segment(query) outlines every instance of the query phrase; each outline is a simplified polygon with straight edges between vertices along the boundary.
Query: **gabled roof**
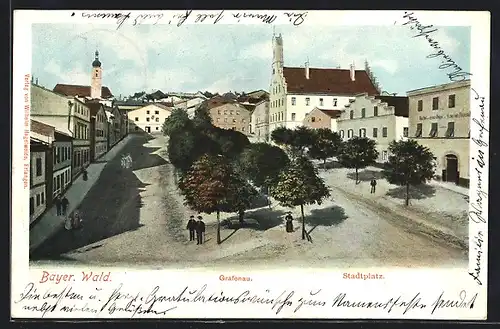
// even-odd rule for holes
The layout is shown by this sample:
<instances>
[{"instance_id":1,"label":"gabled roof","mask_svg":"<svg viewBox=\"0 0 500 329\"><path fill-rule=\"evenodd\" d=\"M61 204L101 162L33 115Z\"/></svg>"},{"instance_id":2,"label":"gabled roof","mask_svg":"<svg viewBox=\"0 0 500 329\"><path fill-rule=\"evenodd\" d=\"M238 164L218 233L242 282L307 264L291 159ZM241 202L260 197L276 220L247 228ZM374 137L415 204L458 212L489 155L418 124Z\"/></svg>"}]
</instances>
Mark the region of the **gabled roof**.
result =
<instances>
[{"instance_id":1,"label":"gabled roof","mask_svg":"<svg viewBox=\"0 0 500 329\"><path fill-rule=\"evenodd\" d=\"M309 68L309 79L306 78L305 72L305 68L293 67L284 67L283 72L287 85L287 92L290 94L322 94L345 95L354 95L366 92L370 95L378 95L379 93L367 74L365 70L355 70L355 81L351 80L349 69Z\"/></svg>"},{"instance_id":2,"label":"gabled roof","mask_svg":"<svg viewBox=\"0 0 500 329\"><path fill-rule=\"evenodd\" d=\"M44 136L47 137L54 138L55 129L54 127L44 123L31 119L31 124L30 131Z\"/></svg>"},{"instance_id":3,"label":"gabled roof","mask_svg":"<svg viewBox=\"0 0 500 329\"><path fill-rule=\"evenodd\" d=\"M155 106L162 109L170 111L172 111L172 108L163 104L164 103L157 102L153 102L151 103L146 103L140 108L143 108L149 106Z\"/></svg>"},{"instance_id":4,"label":"gabled roof","mask_svg":"<svg viewBox=\"0 0 500 329\"><path fill-rule=\"evenodd\" d=\"M57 84L53 90L54 92L68 96L72 96L89 97L91 96L91 87L89 86L78 85L62 84ZM102 86L101 98L108 98L113 97L112 93L108 87Z\"/></svg>"},{"instance_id":5,"label":"gabled roof","mask_svg":"<svg viewBox=\"0 0 500 329\"><path fill-rule=\"evenodd\" d=\"M337 118L341 115L342 111L341 110L327 109L319 109L319 110L332 118Z\"/></svg>"},{"instance_id":6,"label":"gabled roof","mask_svg":"<svg viewBox=\"0 0 500 329\"><path fill-rule=\"evenodd\" d=\"M402 96L375 96L375 99L379 99L383 102L387 103L389 106L393 106L395 109L395 115L397 116L408 117L409 113L409 102L408 97Z\"/></svg>"},{"instance_id":7,"label":"gabled roof","mask_svg":"<svg viewBox=\"0 0 500 329\"><path fill-rule=\"evenodd\" d=\"M90 116L93 117L98 113L100 109L104 107L104 105L100 103L96 102L85 102L86 106L88 107L90 112Z\"/></svg>"}]
</instances>

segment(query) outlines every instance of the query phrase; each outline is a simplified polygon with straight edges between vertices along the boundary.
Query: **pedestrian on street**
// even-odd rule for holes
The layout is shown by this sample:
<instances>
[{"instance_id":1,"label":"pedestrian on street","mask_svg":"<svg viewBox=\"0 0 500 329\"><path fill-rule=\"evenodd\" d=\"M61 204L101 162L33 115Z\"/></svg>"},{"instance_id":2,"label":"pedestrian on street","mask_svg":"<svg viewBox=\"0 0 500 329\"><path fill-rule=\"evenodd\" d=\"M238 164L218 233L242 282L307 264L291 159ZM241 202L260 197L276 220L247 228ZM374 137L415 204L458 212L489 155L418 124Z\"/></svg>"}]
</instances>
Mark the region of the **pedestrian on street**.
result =
<instances>
[{"instance_id":1,"label":"pedestrian on street","mask_svg":"<svg viewBox=\"0 0 500 329\"><path fill-rule=\"evenodd\" d=\"M66 215L66 213L69 203L68 199L65 197L64 197L61 202L62 208L62 215Z\"/></svg>"},{"instance_id":2,"label":"pedestrian on street","mask_svg":"<svg viewBox=\"0 0 500 329\"><path fill-rule=\"evenodd\" d=\"M81 229L83 226L83 221L80 213L76 210L75 210L73 214L73 219L72 228L77 229Z\"/></svg>"},{"instance_id":3,"label":"pedestrian on street","mask_svg":"<svg viewBox=\"0 0 500 329\"><path fill-rule=\"evenodd\" d=\"M198 219L196 227L197 243L197 245L202 244L203 244L203 239L205 232L205 224L202 219L202 216L198 216Z\"/></svg>"},{"instance_id":4,"label":"pedestrian on street","mask_svg":"<svg viewBox=\"0 0 500 329\"><path fill-rule=\"evenodd\" d=\"M66 217L65 221L65 225L64 225L66 230L72 230L73 226L73 213L72 213Z\"/></svg>"},{"instance_id":5,"label":"pedestrian on street","mask_svg":"<svg viewBox=\"0 0 500 329\"><path fill-rule=\"evenodd\" d=\"M189 241L194 241L195 239L195 232L197 224L196 220L194 215L191 215L186 227L189 231Z\"/></svg>"},{"instance_id":6,"label":"pedestrian on street","mask_svg":"<svg viewBox=\"0 0 500 329\"><path fill-rule=\"evenodd\" d=\"M294 231L293 228L293 218L290 211L288 213L285 218L286 222L286 232L288 232L289 233Z\"/></svg>"},{"instance_id":7,"label":"pedestrian on street","mask_svg":"<svg viewBox=\"0 0 500 329\"><path fill-rule=\"evenodd\" d=\"M375 179L376 178L373 178L370 183L371 187L370 193L373 194L371 193L375 193L377 183Z\"/></svg>"},{"instance_id":8,"label":"pedestrian on street","mask_svg":"<svg viewBox=\"0 0 500 329\"><path fill-rule=\"evenodd\" d=\"M55 199L54 200L54 204L55 202L57 212L57 216L60 216L62 213L62 204L61 200L60 195L57 195Z\"/></svg>"}]
</instances>

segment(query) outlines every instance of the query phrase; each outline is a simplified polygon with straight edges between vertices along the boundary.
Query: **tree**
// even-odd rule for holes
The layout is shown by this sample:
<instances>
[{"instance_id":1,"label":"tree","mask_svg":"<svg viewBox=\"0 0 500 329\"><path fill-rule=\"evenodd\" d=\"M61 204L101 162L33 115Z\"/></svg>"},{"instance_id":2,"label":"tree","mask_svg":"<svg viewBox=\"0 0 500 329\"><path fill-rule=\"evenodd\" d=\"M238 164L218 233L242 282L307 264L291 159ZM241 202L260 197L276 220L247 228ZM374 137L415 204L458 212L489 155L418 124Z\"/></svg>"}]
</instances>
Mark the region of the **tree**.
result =
<instances>
[{"instance_id":1,"label":"tree","mask_svg":"<svg viewBox=\"0 0 500 329\"><path fill-rule=\"evenodd\" d=\"M194 128L200 131L205 132L209 131L213 128L212 119L210 115L210 113L206 103L202 103L198 108L196 108L192 121Z\"/></svg>"},{"instance_id":2,"label":"tree","mask_svg":"<svg viewBox=\"0 0 500 329\"><path fill-rule=\"evenodd\" d=\"M186 111L182 109L174 109L169 117L165 120L163 124L162 129L164 135L171 136L179 132L183 132L192 128L192 124Z\"/></svg>"},{"instance_id":3,"label":"tree","mask_svg":"<svg viewBox=\"0 0 500 329\"><path fill-rule=\"evenodd\" d=\"M314 130L304 126L300 126L293 130L292 131L291 146L294 153L301 155L303 155L305 149L310 148L314 142L315 138L315 134Z\"/></svg>"},{"instance_id":4,"label":"tree","mask_svg":"<svg viewBox=\"0 0 500 329\"><path fill-rule=\"evenodd\" d=\"M182 172L186 172L198 158L205 154L214 154L217 148L209 138L208 140L205 136L198 132L193 130L187 130L175 133L170 137L167 149L169 159L174 167Z\"/></svg>"},{"instance_id":5,"label":"tree","mask_svg":"<svg viewBox=\"0 0 500 329\"><path fill-rule=\"evenodd\" d=\"M348 168L355 168L356 172L356 184L360 183L359 182L358 177L358 170L364 168L369 165L374 163L378 156L378 152L376 149L376 143L374 140L364 137L359 137L355 136L342 144L339 155L339 162L344 166Z\"/></svg>"},{"instance_id":6,"label":"tree","mask_svg":"<svg viewBox=\"0 0 500 329\"><path fill-rule=\"evenodd\" d=\"M291 129L284 127L278 127L271 132L271 139L275 144L280 145L291 145L293 132Z\"/></svg>"},{"instance_id":7,"label":"tree","mask_svg":"<svg viewBox=\"0 0 500 329\"><path fill-rule=\"evenodd\" d=\"M242 174L256 186L260 188L264 188L267 192L269 194L270 187L275 185L282 170L287 167L290 161L286 153L281 148L265 143L255 143L250 145L239 155L238 164L241 170Z\"/></svg>"},{"instance_id":8,"label":"tree","mask_svg":"<svg viewBox=\"0 0 500 329\"><path fill-rule=\"evenodd\" d=\"M227 187L227 196L221 205L221 211L226 212L238 212L238 218L240 223L244 223L244 214L246 210L250 207L254 198L258 196L257 190L241 175L237 171L233 171L231 178Z\"/></svg>"},{"instance_id":9,"label":"tree","mask_svg":"<svg viewBox=\"0 0 500 329\"><path fill-rule=\"evenodd\" d=\"M323 160L324 167L326 170L326 160L331 157L338 155L338 154L342 141L339 134L327 128L315 129L314 140L309 150L309 154L312 158L316 159Z\"/></svg>"},{"instance_id":10,"label":"tree","mask_svg":"<svg viewBox=\"0 0 500 329\"><path fill-rule=\"evenodd\" d=\"M271 191L272 195L282 206L289 207L293 207L300 206L302 218L302 239L306 238L305 226L304 205L313 204L321 204L324 199L331 195L323 180L319 177L316 169L310 161L302 155L292 160L286 170L280 172L276 185Z\"/></svg>"},{"instance_id":11,"label":"tree","mask_svg":"<svg viewBox=\"0 0 500 329\"><path fill-rule=\"evenodd\" d=\"M219 128L218 127L214 127L208 132L208 136L219 146L219 153L230 158L234 158L238 156L250 143L247 136L239 131Z\"/></svg>"},{"instance_id":12,"label":"tree","mask_svg":"<svg viewBox=\"0 0 500 329\"><path fill-rule=\"evenodd\" d=\"M414 140L394 141L389 145L390 156L383 172L384 176L390 183L402 186L406 186L406 192L405 205L408 206L410 197L409 189L410 185L417 186L433 178L435 171L434 155L428 148L419 144Z\"/></svg>"}]
</instances>

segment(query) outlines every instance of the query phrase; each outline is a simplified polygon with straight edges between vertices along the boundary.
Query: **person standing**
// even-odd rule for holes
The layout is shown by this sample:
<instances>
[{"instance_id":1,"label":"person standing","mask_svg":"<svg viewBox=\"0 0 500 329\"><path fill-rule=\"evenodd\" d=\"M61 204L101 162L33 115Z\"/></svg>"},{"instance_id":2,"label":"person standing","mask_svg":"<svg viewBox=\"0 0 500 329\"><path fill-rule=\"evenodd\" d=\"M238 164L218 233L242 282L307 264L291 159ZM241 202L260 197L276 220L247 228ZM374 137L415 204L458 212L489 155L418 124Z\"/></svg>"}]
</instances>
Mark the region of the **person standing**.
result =
<instances>
[{"instance_id":1,"label":"person standing","mask_svg":"<svg viewBox=\"0 0 500 329\"><path fill-rule=\"evenodd\" d=\"M69 203L68 198L67 200L66 196L62 199L61 203L62 207L62 215L66 215L66 213Z\"/></svg>"},{"instance_id":2,"label":"person standing","mask_svg":"<svg viewBox=\"0 0 500 329\"><path fill-rule=\"evenodd\" d=\"M287 233L293 232L293 218L290 212L289 211L285 218L286 222L286 232L289 232Z\"/></svg>"},{"instance_id":3,"label":"person standing","mask_svg":"<svg viewBox=\"0 0 500 329\"><path fill-rule=\"evenodd\" d=\"M60 195L57 195L54 201L54 202L56 206L57 216L60 216L62 213L62 204L61 200Z\"/></svg>"},{"instance_id":4,"label":"person standing","mask_svg":"<svg viewBox=\"0 0 500 329\"><path fill-rule=\"evenodd\" d=\"M203 239L205 232L205 224L202 219L202 216L198 216L198 219L196 227L197 243L197 245L202 244L203 244Z\"/></svg>"},{"instance_id":5,"label":"person standing","mask_svg":"<svg viewBox=\"0 0 500 329\"><path fill-rule=\"evenodd\" d=\"M373 178L370 183L371 187L370 193L373 194L371 193L375 193L377 183L375 179L376 178Z\"/></svg>"},{"instance_id":6,"label":"person standing","mask_svg":"<svg viewBox=\"0 0 500 329\"><path fill-rule=\"evenodd\" d=\"M189 241L194 241L195 239L195 232L197 224L197 223L193 215L191 215L186 227L189 231Z\"/></svg>"}]
</instances>

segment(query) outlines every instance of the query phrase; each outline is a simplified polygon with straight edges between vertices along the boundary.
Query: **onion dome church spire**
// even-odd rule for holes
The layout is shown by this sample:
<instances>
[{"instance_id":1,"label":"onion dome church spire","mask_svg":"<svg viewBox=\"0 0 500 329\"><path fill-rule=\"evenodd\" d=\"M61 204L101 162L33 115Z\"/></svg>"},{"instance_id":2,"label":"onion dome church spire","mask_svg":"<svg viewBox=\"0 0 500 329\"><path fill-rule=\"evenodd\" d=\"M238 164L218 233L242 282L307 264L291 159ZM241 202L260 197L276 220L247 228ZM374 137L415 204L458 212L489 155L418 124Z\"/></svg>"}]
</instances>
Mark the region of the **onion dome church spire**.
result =
<instances>
[{"instance_id":1,"label":"onion dome church spire","mask_svg":"<svg viewBox=\"0 0 500 329\"><path fill-rule=\"evenodd\" d=\"M99 60L99 53L96 49L95 54L95 58L92 64L93 67L101 67L101 62Z\"/></svg>"}]
</instances>

